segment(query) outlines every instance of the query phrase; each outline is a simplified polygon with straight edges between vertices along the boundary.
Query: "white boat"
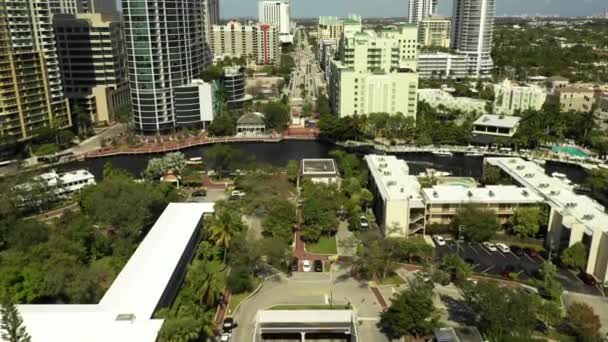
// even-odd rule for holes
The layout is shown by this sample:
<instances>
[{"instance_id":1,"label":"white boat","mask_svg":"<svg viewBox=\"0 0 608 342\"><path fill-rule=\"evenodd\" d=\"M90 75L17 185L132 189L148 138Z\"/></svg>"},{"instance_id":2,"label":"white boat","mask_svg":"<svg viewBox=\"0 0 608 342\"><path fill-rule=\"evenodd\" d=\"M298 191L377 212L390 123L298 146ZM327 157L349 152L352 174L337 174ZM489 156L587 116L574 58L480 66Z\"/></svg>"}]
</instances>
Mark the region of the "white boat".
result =
<instances>
[{"instance_id":1,"label":"white boat","mask_svg":"<svg viewBox=\"0 0 608 342\"><path fill-rule=\"evenodd\" d=\"M483 157L485 154L481 152L471 151L470 152L466 152L465 155L467 157Z\"/></svg>"},{"instance_id":2,"label":"white boat","mask_svg":"<svg viewBox=\"0 0 608 342\"><path fill-rule=\"evenodd\" d=\"M531 159L531 161L541 166L544 166L546 163L546 161L542 159Z\"/></svg>"},{"instance_id":3,"label":"white boat","mask_svg":"<svg viewBox=\"0 0 608 342\"><path fill-rule=\"evenodd\" d=\"M552 177L560 179L567 179L567 176L565 174L557 172L553 172L551 175Z\"/></svg>"},{"instance_id":4,"label":"white boat","mask_svg":"<svg viewBox=\"0 0 608 342\"><path fill-rule=\"evenodd\" d=\"M450 152L446 150L437 150L432 152L434 155L441 156L452 156L454 155Z\"/></svg>"},{"instance_id":5,"label":"white boat","mask_svg":"<svg viewBox=\"0 0 608 342\"><path fill-rule=\"evenodd\" d=\"M452 175L450 172L438 171L435 169L430 168L425 170L427 171L425 172L419 173L419 177L427 177L431 178L438 177L447 177Z\"/></svg>"},{"instance_id":6,"label":"white boat","mask_svg":"<svg viewBox=\"0 0 608 342\"><path fill-rule=\"evenodd\" d=\"M193 165L198 164L202 164L202 157L192 157L194 158L190 158L186 163L187 164Z\"/></svg>"}]
</instances>

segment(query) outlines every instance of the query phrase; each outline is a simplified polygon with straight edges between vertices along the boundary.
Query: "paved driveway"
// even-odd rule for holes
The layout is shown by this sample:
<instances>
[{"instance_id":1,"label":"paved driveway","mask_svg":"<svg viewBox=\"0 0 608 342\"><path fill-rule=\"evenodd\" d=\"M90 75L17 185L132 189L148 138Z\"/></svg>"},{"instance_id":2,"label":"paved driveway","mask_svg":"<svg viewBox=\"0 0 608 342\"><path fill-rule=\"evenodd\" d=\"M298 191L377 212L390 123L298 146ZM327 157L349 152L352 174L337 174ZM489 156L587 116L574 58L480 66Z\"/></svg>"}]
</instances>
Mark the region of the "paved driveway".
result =
<instances>
[{"instance_id":1,"label":"paved driveway","mask_svg":"<svg viewBox=\"0 0 608 342\"><path fill-rule=\"evenodd\" d=\"M366 284L358 282L350 277L346 268L342 269L334 265L330 273L294 273L290 278L282 275L266 280L258 293L242 304L234 316L239 325L234 331L233 342L252 342L255 329L255 319L258 311L278 304L327 304L330 298L337 304L351 303L361 322L358 328L360 342L372 341L377 342L388 341L384 335L380 333L376 326L381 309Z\"/></svg>"}]
</instances>

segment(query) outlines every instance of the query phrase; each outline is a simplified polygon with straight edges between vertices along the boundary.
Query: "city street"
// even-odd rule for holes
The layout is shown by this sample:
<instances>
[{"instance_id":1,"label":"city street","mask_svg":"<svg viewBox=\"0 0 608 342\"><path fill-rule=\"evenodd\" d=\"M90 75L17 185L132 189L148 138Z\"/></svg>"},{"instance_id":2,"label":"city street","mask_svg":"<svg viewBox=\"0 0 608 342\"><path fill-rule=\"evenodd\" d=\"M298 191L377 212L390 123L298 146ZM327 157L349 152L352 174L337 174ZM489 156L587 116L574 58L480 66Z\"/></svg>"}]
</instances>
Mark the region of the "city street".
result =
<instances>
[{"instance_id":1,"label":"city street","mask_svg":"<svg viewBox=\"0 0 608 342\"><path fill-rule=\"evenodd\" d=\"M305 30L297 30L297 43L293 57L296 65L292 73L291 81L288 87L288 94L291 99L301 99L303 103L307 99L315 98L319 95L318 90L319 75L321 71L314 55L313 50L308 41L308 36ZM306 96L302 97L302 88L304 91ZM302 50L302 44L304 48Z\"/></svg>"}]
</instances>

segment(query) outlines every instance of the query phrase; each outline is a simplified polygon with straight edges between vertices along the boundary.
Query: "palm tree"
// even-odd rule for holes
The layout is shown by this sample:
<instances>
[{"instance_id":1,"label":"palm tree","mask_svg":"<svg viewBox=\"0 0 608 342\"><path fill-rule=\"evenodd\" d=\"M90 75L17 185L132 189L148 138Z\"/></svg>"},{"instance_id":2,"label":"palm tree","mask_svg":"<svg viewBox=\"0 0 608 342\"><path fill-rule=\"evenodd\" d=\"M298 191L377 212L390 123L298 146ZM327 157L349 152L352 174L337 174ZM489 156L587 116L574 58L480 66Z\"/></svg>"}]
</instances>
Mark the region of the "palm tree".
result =
<instances>
[{"instance_id":1,"label":"palm tree","mask_svg":"<svg viewBox=\"0 0 608 342\"><path fill-rule=\"evenodd\" d=\"M224 264L217 260L207 261L195 260L190 266L186 278L186 283L193 289L193 293L197 300L202 305L212 306L216 304L224 290L225 286L225 276L226 268Z\"/></svg>"},{"instance_id":2,"label":"palm tree","mask_svg":"<svg viewBox=\"0 0 608 342\"><path fill-rule=\"evenodd\" d=\"M31 342L31 338L23 324L23 320L21 316L13 302L8 299L4 300L0 309L0 315L1 319L0 324L0 336L4 341L11 342Z\"/></svg>"},{"instance_id":3,"label":"palm tree","mask_svg":"<svg viewBox=\"0 0 608 342\"><path fill-rule=\"evenodd\" d=\"M222 247L224 250L224 262L225 262L228 250L234 237L243 230L243 225L239 216L232 213L227 210L221 210L216 213L215 217L211 219L209 228L210 238L216 245Z\"/></svg>"}]
</instances>

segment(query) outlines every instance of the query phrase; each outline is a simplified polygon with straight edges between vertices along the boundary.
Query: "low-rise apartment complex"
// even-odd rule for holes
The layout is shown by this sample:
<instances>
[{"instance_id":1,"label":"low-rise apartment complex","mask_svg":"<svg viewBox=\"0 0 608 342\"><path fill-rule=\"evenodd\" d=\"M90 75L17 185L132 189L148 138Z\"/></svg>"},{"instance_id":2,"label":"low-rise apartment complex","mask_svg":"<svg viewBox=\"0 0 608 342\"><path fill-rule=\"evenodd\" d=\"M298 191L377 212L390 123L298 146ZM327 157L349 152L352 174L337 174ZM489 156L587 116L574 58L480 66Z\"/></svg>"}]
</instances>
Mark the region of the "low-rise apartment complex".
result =
<instances>
[{"instance_id":1,"label":"low-rise apartment complex","mask_svg":"<svg viewBox=\"0 0 608 342\"><path fill-rule=\"evenodd\" d=\"M494 111L496 114L511 115L529 110L540 110L544 104L547 96L546 90L537 85L520 85L507 80L506 80L500 84L494 85L495 100L494 103Z\"/></svg>"},{"instance_id":2,"label":"low-rise apartment complex","mask_svg":"<svg viewBox=\"0 0 608 342\"><path fill-rule=\"evenodd\" d=\"M226 57L244 57L261 65L268 65L278 63L280 59L281 49L279 38L279 31L277 27L269 24L242 24L235 21L231 21L224 25L214 25L212 28L212 48L215 59L222 59Z\"/></svg>"},{"instance_id":3,"label":"low-rise apartment complex","mask_svg":"<svg viewBox=\"0 0 608 342\"><path fill-rule=\"evenodd\" d=\"M556 89L555 95L559 100L559 104L560 110L566 112L570 111L583 112L590 112L595 102L595 93L594 89L588 87L574 86L568 86Z\"/></svg>"}]
</instances>

